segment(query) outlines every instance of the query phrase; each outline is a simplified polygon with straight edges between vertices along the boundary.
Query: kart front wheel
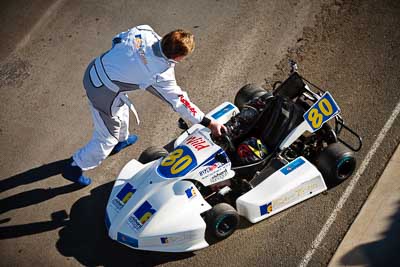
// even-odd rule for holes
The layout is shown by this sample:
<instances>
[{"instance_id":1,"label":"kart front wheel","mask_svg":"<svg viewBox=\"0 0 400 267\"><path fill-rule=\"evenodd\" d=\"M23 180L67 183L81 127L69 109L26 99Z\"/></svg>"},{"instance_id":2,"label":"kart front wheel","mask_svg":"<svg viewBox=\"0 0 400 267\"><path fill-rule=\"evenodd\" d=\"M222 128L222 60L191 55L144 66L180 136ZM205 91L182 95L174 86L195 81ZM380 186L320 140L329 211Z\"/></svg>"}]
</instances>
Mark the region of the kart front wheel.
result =
<instances>
[{"instance_id":1,"label":"kart front wheel","mask_svg":"<svg viewBox=\"0 0 400 267\"><path fill-rule=\"evenodd\" d=\"M215 205L212 209L208 211L206 218L208 231L215 237L219 239L224 239L231 235L236 229L238 227L240 218L236 210L230 205L226 203L220 203Z\"/></svg>"},{"instance_id":2,"label":"kart front wheel","mask_svg":"<svg viewBox=\"0 0 400 267\"><path fill-rule=\"evenodd\" d=\"M236 95L234 100L234 104L241 110L245 104L257 97L259 97L265 94L269 93L269 92L258 86L254 84L247 84L240 89Z\"/></svg>"},{"instance_id":3,"label":"kart front wheel","mask_svg":"<svg viewBox=\"0 0 400 267\"><path fill-rule=\"evenodd\" d=\"M145 164L158 159L161 158L165 157L169 154L168 153L164 148L153 146L151 146L144 150L139 157L138 161L142 163L143 164Z\"/></svg>"},{"instance_id":4,"label":"kart front wheel","mask_svg":"<svg viewBox=\"0 0 400 267\"><path fill-rule=\"evenodd\" d=\"M334 186L338 184L348 178L352 175L355 169L356 165L356 160L352 151L351 151L341 143L332 143L325 149L320 154L317 159L317 167L321 172L324 178L328 185Z\"/></svg>"}]
</instances>

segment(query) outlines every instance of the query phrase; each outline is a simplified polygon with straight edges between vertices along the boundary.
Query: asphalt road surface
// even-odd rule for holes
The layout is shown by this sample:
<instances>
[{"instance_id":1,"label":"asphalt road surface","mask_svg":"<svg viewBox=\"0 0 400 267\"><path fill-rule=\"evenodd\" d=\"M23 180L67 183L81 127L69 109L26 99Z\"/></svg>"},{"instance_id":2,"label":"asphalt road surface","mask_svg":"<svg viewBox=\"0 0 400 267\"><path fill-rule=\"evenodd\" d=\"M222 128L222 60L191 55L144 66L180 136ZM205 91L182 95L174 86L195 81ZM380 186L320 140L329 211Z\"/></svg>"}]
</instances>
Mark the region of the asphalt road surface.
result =
<instances>
[{"instance_id":1,"label":"asphalt road surface","mask_svg":"<svg viewBox=\"0 0 400 267\"><path fill-rule=\"evenodd\" d=\"M400 140L400 121L393 113L400 100L399 77L400 53L400 2L395 0L367 1L324 0L208 1L137 1L73 0L43 1L7 0L1 2L0 88L0 191L0 266L153 266L157 265L170 266L326 266ZM175 124L178 117L168 106L146 92L134 92L132 96L143 122L139 128L132 123L131 130L139 134L140 140L136 145L108 159L98 168L87 173L94 180L91 186L80 189L61 177L60 170L72 153L87 142L91 135L91 120L82 83L83 72L90 60L109 48L114 34L140 24L150 24L160 35L176 28L187 28L195 34L197 46L194 54L176 67L178 83L188 91L192 100L206 112L225 100L233 101L236 92L244 84L252 82L269 87L275 80L284 79L288 73L287 61L289 57L297 60L303 75L331 92L340 106L346 122L364 137L364 147L357 155L360 167L364 162L365 168L350 195L319 243L315 242L352 179L329 191L255 225L244 223L234 235L203 250L191 253L173 254L135 251L108 239L104 225L104 208L114 180L123 165L150 145L164 145L180 133ZM378 147L373 144L384 128L386 134ZM392 123L386 124L391 117Z\"/></svg>"}]
</instances>

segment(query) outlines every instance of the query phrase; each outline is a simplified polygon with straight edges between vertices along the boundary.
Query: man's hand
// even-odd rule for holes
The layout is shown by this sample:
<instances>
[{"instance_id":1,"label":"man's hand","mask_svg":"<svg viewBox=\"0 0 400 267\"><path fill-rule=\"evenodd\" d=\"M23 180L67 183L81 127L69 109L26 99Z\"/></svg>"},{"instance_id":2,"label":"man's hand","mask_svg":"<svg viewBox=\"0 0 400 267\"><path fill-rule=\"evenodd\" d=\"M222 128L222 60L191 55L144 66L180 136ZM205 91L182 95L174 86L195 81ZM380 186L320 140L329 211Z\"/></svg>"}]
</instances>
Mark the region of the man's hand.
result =
<instances>
[{"instance_id":1,"label":"man's hand","mask_svg":"<svg viewBox=\"0 0 400 267\"><path fill-rule=\"evenodd\" d=\"M222 124L221 124L214 120L212 120L209 125L208 128L210 129L213 136L217 137L222 135L222 133L227 132L227 128Z\"/></svg>"}]
</instances>

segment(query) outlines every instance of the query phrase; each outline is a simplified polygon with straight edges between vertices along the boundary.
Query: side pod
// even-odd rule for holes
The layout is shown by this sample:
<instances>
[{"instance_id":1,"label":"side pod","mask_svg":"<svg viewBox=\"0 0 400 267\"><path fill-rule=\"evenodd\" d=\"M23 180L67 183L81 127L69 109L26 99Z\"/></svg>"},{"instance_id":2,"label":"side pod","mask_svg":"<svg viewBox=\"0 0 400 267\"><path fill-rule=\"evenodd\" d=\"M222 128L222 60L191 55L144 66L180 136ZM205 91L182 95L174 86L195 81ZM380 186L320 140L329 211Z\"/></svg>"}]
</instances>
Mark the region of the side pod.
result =
<instances>
[{"instance_id":1,"label":"side pod","mask_svg":"<svg viewBox=\"0 0 400 267\"><path fill-rule=\"evenodd\" d=\"M250 222L254 223L258 222L290 207L296 204L314 196L328 189L327 188L323 178L317 168L303 157L299 157L294 160L280 169L268 177L254 188L236 200L237 208L239 214L247 218Z\"/></svg>"}]
</instances>

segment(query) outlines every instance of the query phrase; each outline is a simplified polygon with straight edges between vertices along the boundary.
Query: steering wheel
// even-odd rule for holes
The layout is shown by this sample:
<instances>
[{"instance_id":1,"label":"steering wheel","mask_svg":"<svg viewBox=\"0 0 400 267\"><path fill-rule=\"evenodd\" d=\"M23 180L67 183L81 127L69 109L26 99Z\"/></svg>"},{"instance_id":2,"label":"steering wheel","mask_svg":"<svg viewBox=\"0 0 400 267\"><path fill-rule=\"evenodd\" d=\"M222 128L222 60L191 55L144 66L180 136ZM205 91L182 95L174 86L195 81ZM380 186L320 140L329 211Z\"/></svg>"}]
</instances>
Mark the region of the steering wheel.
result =
<instances>
[{"instance_id":1,"label":"steering wheel","mask_svg":"<svg viewBox=\"0 0 400 267\"><path fill-rule=\"evenodd\" d=\"M220 146L226 151L235 151L235 147L229 135L229 133L223 131L221 135L222 136L217 137L213 137L215 142Z\"/></svg>"},{"instance_id":2,"label":"steering wheel","mask_svg":"<svg viewBox=\"0 0 400 267\"><path fill-rule=\"evenodd\" d=\"M228 135L224 133L222 136L221 136L225 145L224 150L229 151L235 151L235 147L231 139Z\"/></svg>"}]
</instances>

